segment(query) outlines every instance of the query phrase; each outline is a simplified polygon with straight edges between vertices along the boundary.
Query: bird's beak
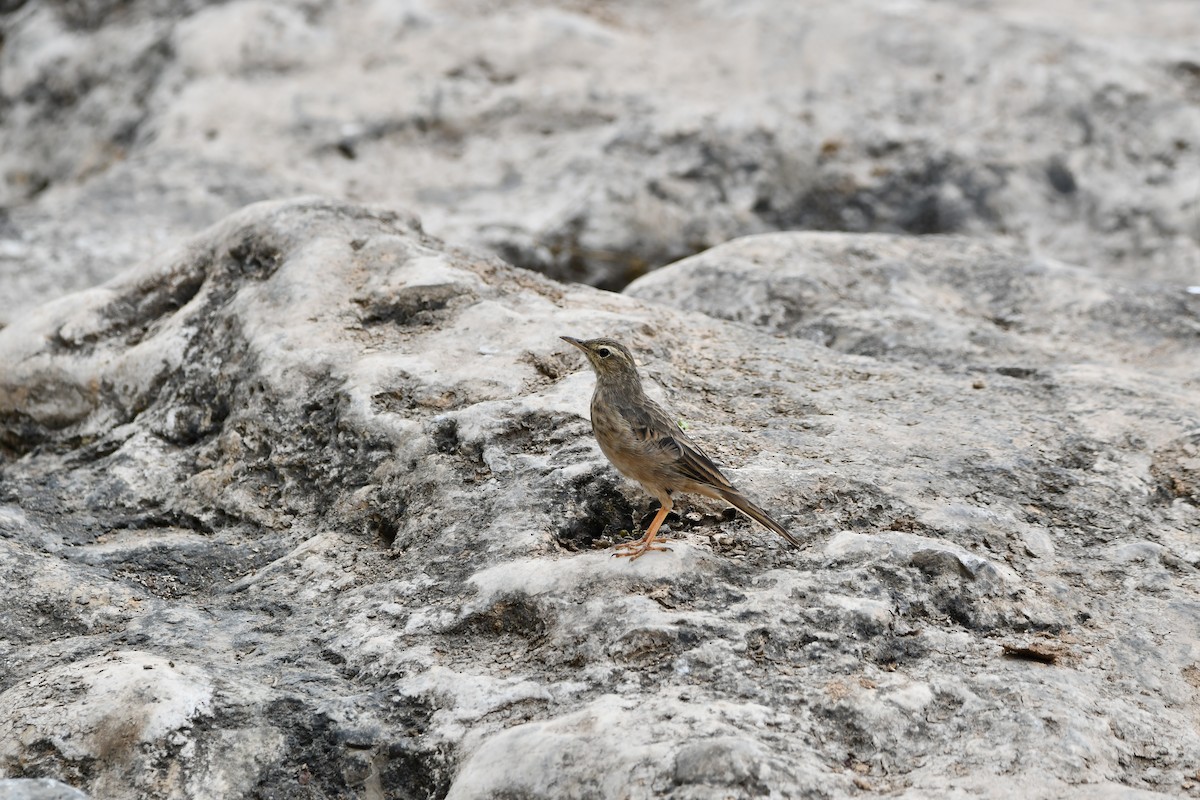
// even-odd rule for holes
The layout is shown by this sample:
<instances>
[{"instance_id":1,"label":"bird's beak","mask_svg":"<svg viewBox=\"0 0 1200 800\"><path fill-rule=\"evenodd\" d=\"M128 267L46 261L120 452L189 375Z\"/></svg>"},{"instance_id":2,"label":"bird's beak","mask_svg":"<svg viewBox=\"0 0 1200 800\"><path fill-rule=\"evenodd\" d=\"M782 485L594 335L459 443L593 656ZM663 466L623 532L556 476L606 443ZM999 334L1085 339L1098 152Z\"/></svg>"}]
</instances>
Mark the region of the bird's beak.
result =
<instances>
[{"instance_id":1,"label":"bird's beak","mask_svg":"<svg viewBox=\"0 0 1200 800\"><path fill-rule=\"evenodd\" d=\"M582 341L572 337L564 336L559 337L565 341L573 345L586 352L587 348Z\"/></svg>"}]
</instances>

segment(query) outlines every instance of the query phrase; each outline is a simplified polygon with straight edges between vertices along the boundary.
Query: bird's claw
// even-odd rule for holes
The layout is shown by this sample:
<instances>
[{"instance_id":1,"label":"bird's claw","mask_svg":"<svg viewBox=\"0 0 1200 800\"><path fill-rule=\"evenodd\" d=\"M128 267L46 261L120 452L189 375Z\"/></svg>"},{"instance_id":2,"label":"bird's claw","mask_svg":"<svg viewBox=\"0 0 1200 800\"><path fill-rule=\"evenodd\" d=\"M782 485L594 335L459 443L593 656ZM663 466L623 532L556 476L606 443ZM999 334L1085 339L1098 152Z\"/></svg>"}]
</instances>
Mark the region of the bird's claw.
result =
<instances>
[{"instance_id":1,"label":"bird's claw","mask_svg":"<svg viewBox=\"0 0 1200 800\"><path fill-rule=\"evenodd\" d=\"M664 546L657 546L649 542L644 546L639 546L641 542L627 545L630 548L628 552L617 552L612 554L612 557L629 557L632 562L646 553L652 551L670 552L672 548Z\"/></svg>"},{"instance_id":2,"label":"bird's claw","mask_svg":"<svg viewBox=\"0 0 1200 800\"><path fill-rule=\"evenodd\" d=\"M614 545L614 549L636 549L646 545L664 544L669 540L657 536L650 540L641 539L619 543Z\"/></svg>"},{"instance_id":3,"label":"bird's claw","mask_svg":"<svg viewBox=\"0 0 1200 800\"><path fill-rule=\"evenodd\" d=\"M656 535L652 538L620 543L614 546L614 550L619 551L613 553L612 557L628 557L632 561L651 551L657 551L670 552L672 548L665 546L667 540Z\"/></svg>"}]
</instances>

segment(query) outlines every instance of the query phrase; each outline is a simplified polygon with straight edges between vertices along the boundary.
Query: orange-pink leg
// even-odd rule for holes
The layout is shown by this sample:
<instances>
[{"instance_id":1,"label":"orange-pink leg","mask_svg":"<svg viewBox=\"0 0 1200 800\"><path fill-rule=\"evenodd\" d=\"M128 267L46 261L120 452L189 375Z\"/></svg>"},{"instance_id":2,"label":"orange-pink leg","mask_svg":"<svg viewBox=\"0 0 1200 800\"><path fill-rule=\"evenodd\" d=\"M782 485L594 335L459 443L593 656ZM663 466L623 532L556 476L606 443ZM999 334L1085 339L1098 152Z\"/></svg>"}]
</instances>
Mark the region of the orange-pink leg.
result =
<instances>
[{"instance_id":1,"label":"orange-pink leg","mask_svg":"<svg viewBox=\"0 0 1200 800\"><path fill-rule=\"evenodd\" d=\"M663 504L658 511L642 539L635 542L628 542L616 545L615 550L628 550L628 552L617 552L612 555L616 557L630 557L631 562L650 551L670 551L671 548L661 545L667 540L657 537L657 533L661 525L671 508L671 504Z\"/></svg>"}]
</instances>

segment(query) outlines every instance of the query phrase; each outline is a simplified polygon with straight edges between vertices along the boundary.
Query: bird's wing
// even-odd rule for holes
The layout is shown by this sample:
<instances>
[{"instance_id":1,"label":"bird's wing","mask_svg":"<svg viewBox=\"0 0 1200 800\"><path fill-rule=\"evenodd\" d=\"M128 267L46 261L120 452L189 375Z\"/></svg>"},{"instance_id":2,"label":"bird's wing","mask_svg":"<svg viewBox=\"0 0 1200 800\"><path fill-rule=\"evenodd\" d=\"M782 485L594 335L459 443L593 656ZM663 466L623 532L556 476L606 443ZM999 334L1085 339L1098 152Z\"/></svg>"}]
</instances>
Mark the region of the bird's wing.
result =
<instances>
[{"instance_id":1,"label":"bird's wing","mask_svg":"<svg viewBox=\"0 0 1200 800\"><path fill-rule=\"evenodd\" d=\"M716 465L679 427L661 407L647 399L644 403L622 409L622 414L630 426L635 437L642 443L647 455L660 456L663 463L668 465L682 477L698 483L722 489L733 490L733 486Z\"/></svg>"}]
</instances>

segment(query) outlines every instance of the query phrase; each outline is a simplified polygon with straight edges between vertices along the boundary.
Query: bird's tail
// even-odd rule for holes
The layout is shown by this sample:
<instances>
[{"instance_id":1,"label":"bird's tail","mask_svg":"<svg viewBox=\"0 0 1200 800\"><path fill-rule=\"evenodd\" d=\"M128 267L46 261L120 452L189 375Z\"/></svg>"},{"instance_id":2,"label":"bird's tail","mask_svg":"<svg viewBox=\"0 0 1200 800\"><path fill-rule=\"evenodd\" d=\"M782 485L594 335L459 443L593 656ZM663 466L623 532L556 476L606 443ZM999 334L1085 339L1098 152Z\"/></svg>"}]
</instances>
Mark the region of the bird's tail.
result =
<instances>
[{"instance_id":1,"label":"bird's tail","mask_svg":"<svg viewBox=\"0 0 1200 800\"><path fill-rule=\"evenodd\" d=\"M722 497L732 505L740 510L753 519L781 536L794 546L801 547L800 542L781 525L773 519L760 507L735 490L731 491L720 491Z\"/></svg>"}]
</instances>

